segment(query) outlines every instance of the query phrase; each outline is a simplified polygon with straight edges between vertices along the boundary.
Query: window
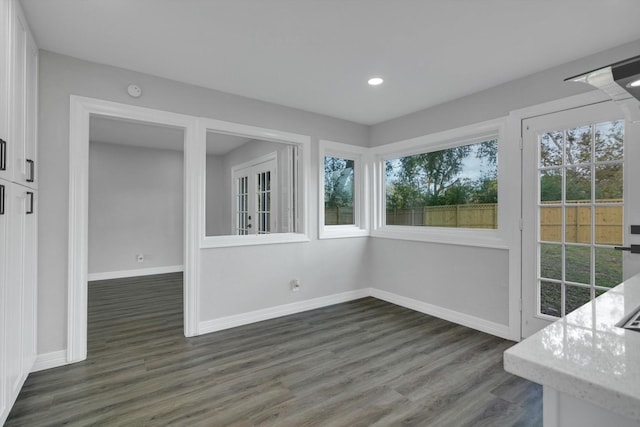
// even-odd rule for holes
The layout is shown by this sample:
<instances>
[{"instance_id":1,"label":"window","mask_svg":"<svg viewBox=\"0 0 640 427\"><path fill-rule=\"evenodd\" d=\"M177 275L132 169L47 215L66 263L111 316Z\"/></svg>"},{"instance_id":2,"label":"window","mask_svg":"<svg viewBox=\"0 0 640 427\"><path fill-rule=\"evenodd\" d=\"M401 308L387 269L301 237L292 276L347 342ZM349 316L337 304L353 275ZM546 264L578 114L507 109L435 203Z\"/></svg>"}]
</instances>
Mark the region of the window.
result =
<instances>
[{"instance_id":1,"label":"window","mask_svg":"<svg viewBox=\"0 0 640 427\"><path fill-rule=\"evenodd\" d=\"M202 129L199 140L200 146L199 161L204 157L204 170L202 196L201 248L207 248L300 242L309 242L308 199L308 173L310 166L310 137L281 131L207 119L202 119Z\"/></svg>"},{"instance_id":2,"label":"window","mask_svg":"<svg viewBox=\"0 0 640 427\"><path fill-rule=\"evenodd\" d=\"M354 160L330 156L324 156L324 225L355 225L354 212Z\"/></svg>"},{"instance_id":3,"label":"window","mask_svg":"<svg viewBox=\"0 0 640 427\"><path fill-rule=\"evenodd\" d=\"M441 150L421 153L387 160L385 162L386 225L424 226L497 229L498 194L497 157L498 149L497 137L482 141Z\"/></svg>"},{"instance_id":4,"label":"window","mask_svg":"<svg viewBox=\"0 0 640 427\"><path fill-rule=\"evenodd\" d=\"M320 196L319 203L319 238L353 237L368 235L364 200L365 166L362 159L365 149L361 147L320 140L320 164L319 191Z\"/></svg>"},{"instance_id":5,"label":"window","mask_svg":"<svg viewBox=\"0 0 640 427\"><path fill-rule=\"evenodd\" d=\"M374 202L376 210L374 214L372 236L379 237L438 242L443 243L504 248L508 239L507 233L518 223L508 204L499 205L500 195L510 194L512 186L503 184L506 174L515 172L509 163L516 164L519 160L519 148L504 143L504 120L492 121L373 148Z\"/></svg>"}]
</instances>

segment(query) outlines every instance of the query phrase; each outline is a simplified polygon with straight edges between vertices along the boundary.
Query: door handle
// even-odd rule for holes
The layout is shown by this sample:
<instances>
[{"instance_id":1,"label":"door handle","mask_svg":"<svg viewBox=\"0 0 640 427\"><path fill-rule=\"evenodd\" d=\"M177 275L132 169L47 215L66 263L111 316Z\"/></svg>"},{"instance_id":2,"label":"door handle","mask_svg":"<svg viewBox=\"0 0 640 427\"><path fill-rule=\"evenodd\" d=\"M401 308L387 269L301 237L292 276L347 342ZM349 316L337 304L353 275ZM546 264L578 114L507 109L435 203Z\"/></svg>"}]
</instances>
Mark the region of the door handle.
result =
<instances>
[{"instance_id":1,"label":"door handle","mask_svg":"<svg viewBox=\"0 0 640 427\"><path fill-rule=\"evenodd\" d=\"M26 162L29 166L29 171L28 169L29 176L30 177L25 180L28 182L34 182L35 164L35 162L34 161L30 159L26 159Z\"/></svg>"},{"instance_id":2,"label":"door handle","mask_svg":"<svg viewBox=\"0 0 640 427\"><path fill-rule=\"evenodd\" d=\"M632 245L626 247L618 246L614 247L615 250L625 251L629 251L632 253L640 254L640 245L636 245L632 244Z\"/></svg>"},{"instance_id":3,"label":"door handle","mask_svg":"<svg viewBox=\"0 0 640 427\"><path fill-rule=\"evenodd\" d=\"M34 193L29 191L28 190L27 194L29 198L29 208L26 212L26 214L33 214L34 212Z\"/></svg>"},{"instance_id":4,"label":"door handle","mask_svg":"<svg viewBox=\"0 0 640 427\"><path fill-rule=\"evenodd\" d=\"M6 170L6 157L7 144L5 140L1 139L0 140L0 170L4 171L5 170Z\"/></svg>"},{"instance_id":5,"label":"door handle","mask_svg":"<svg viewBox=\"0 0 640 427\"><path fill-rule=\"evenodd\" d=\"M4 215L5 213L5 186L0 184L0 215Z\"/></svg>"}]
</instances>

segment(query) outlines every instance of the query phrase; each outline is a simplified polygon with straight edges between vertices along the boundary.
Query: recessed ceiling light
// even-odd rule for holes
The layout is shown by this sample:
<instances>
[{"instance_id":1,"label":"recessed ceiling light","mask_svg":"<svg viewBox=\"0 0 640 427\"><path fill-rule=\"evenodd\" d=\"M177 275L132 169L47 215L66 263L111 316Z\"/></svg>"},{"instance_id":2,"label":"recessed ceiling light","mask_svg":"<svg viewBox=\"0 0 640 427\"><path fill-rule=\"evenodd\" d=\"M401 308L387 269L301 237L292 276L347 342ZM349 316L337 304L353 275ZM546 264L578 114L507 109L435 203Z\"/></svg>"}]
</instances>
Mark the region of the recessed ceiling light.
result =
<instances>
[{"instance_id":1,"label":"recessed ceiling light","mask_svg":"<svg viewBox=\"0 0 640 427\"><path fill-rule=\"evenodd\" d=\"M378 77L373 77L368 80L368 84L372 86L376 86L382 84L384 80L382 78Z\"/></svg>"},{"instance_id":2,"label":"recessed ceiling light","mask_svg":"<svg viewBox=\"0 0 640 427\"><path fill-rule=\"evenodd\" d=\"M632 87L640 87L640 79L635 80L627 84L627 87L631 88Z\"/></svg>"}]
</instances>

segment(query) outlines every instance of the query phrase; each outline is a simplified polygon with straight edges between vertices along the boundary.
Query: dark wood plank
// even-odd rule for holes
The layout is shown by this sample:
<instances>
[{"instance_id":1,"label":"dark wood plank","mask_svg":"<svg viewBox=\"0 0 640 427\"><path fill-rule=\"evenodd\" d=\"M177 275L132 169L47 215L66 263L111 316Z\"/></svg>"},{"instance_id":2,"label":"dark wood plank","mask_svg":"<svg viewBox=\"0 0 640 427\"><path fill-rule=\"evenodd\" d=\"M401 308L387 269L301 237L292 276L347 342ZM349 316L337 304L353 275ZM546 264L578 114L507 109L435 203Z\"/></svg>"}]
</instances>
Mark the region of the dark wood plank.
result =
<instances>
[{"instance_id":1,"label":"dark wood plank","mask_svg":"<svg viewBox=\"0 0 640 427\"><path fill-rule=\"evenodd\" d=\"M502 370L502 352L514 343L372 298L354 301L193 338L183 337L181 273L93 282L89 286L88 361L30 375L5 425L10 426L104 425L270 426L542 426L541 387L513 376Z\"/></svg>"}]
</instances>

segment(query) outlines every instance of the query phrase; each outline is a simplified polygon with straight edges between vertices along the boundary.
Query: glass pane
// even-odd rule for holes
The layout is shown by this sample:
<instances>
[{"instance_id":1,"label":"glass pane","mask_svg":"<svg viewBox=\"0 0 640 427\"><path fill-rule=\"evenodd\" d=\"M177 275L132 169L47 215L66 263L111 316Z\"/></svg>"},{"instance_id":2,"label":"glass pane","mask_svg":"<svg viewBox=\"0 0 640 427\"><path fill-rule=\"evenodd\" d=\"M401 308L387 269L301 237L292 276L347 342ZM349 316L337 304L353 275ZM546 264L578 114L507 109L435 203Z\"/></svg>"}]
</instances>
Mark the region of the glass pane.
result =
<instances>
[{"instance_id":1,"label":"glass pane","mask_svg":"<svg viewBox=\"0 0 640 427\"><path fill-rule=\"evenodd\" d=\"M540 209L540 240L550 242L562 242L562 207L556 207L542 206Z\"/></svg>"},{"instance_id":2,"label":"glass pane","mask_svg":"<svg viewBox=\"0 0 640 427\"><path fill-rule=\"evenodd\" d=\"M622 164L610 164L608 165L597 165L595 168L595 182L596 202L622 202L623 194L623 168Z\"/></svg>"},{"instance_id":3,"label":"glass pane","mask_svg":"<svg viewBox=\"0 0 640 427\"><path fill-rule=\"evenodd\" d=\"M565 314L567 314L578 308L591 300L591 291L589 288L585 288L576 286L566 285L566 301Z\"/></svg>"},{"instance_id":4,"label":"glass pane","mask_svg":"<svg viewBox=\"0 0 640 427\"><path fill-rule=\"evenodd\" d=\"M591 149L592 135L591 126L584 126L582 127L574 128L566 130L566 164L582 164L591 162Z\"/></svg>"},{"instance_id":5,"label":"glass pane","mask_svg":"<svg viewBox=\"0 0 640 427\"><path fill-rule=\"evenodd\" d=\"M614 245L623 245L623 232L624 228L623 217L623 206L596 206L595 211L595 243L599 244Z\"/></svg>"},{"instance_id":6,"label":"glass pane","mask_svg":"<svg viewBox=\"0 0 640 427\"><path fill-rule=\"evenodd\" d=\"M497 163L498 143L495 139L478 143L461 146L389 160L385 161L386 195L386 225L401 225L496 229L498 194Z\"/></svg>"},{"instance_id":7,"label":"glass pane","mask_svg":"<svg viewBox=\"0 0 640 427\"><path fill-rule=\"evenodd\" d=\"M325 225L342 225L355 224L354 217L354 160L327 156L324 161Z\"/></svg>"},{"instance_id":8,"label":"glass pane","mask_svg":"<svg viewBox=\"0 0 640 427\"><path fill-rule=\"evenodd\" d=\"M565 242L572 243L591 243L591 205L570 205L565 208Z\"/></svg>"},{"instance_id":9,"label":"glass pane","mask_svg":"<svg viewBox=\"0 0 640 427\"><path fill-rule=\"evenodd\" d=\"M540 273L542 278L551 279L562 280L562 245L546 244L540 244Z\"/></svg>"},{"instance_id":10,"label":"glass pane","mask_svg":"<svg viewBox=\"0 0 640 427\"><path fill-rule=\"evenodd\" d=\"M591 269L591 247L574 246L568 245L565 248L565 280L589 285L591 281L590 279Z\"/></svg>"},{"instance_id":11,"label":"glass pane","mask_svg":"<svg viewBox=\"0 0 640 427\"><path fill-rule=\"evenodd\" d=\"M596 125L595 161L602 161L623 160L623 154L624 126L624 121L621 120L617 121L602 123Z\"/></svg>"},{"instance_id":12,"label":"glass pane","mask_svg":"<svg viewBox=\"0 0 640 427\"><path fill-rule=\"evenodd\" d=\"M544 170L540 172L540 202L547 202L560 203L562 200L562 169L552 169L550 170Z\"/></svg>"},{"instance_id":13,"label":"glass pane","mask_svg":"<svg viewBox=\"0 0 640 427\"><path fill-rule=\"evenodd\" d=\"M573 167L566 169L566 203L573 203L581 201L591 201L591 169L588 167Z\"/></svg>"},{"instance_id":14,"label":"glass pane","mask_svg":"<svg viewBox=\"0 0 640 427\"><path fill-rule=\"evenodd\" d=\"M540 137L540 167L557 166L562 166L562 155L563 133L562 131L556 131L543 134Z\"/></svg>"},{"instance_id":15,"label":"glass pane","mask_svg":"<svg viewBox=\"0 0 640 427\"><path fill-rule=\"evenodd\" d=\"M552 282L540 281L540 313L557 317L561 317L561 284Z\"/></svg>"},{"instance_id":16,"label":"glass pane","mask_svg":"<svg viewBox=\"0 0 640 427\"><path fill-rule=\"evenodd\" d=\"M623 255L621 251L617 251L612 248L595 248L595 285L605 287L615 287L623 281L622 256Z\"/></svg>"}]
</instances>

